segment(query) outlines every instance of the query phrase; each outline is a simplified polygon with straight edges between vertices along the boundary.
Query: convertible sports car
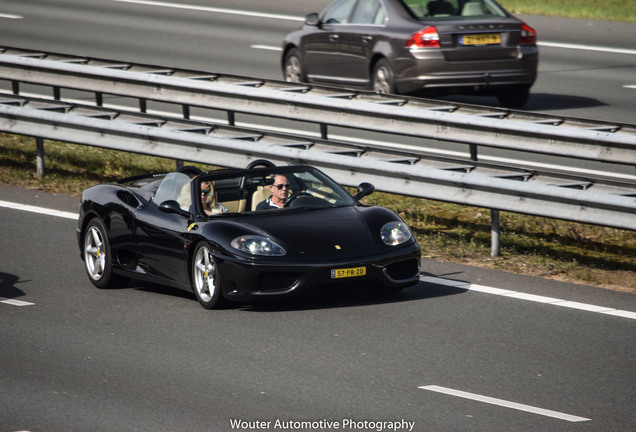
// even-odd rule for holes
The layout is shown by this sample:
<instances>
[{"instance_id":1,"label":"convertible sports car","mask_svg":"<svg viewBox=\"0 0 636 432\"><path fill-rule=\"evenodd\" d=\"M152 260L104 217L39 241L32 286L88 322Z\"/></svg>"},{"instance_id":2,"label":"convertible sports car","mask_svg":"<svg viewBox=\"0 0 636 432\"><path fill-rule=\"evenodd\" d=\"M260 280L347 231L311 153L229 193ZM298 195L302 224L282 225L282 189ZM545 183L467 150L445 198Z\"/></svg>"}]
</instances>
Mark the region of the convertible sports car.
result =
<instances>
[{"instance_id":1,"label":"convertible sports car","mask_svg":"<svg viewBox=\"0 0 636 432\"><path fill-rule=\"evenodd\" d=\"M203 307L209 309L220 307L228 301L249 301L305 295L377 290L396 291L419 282L420 248L407 225L398 215L383 207L362 205L358 200L374 191L372 184L362 183L354 197L317 168L306 166L275 167L270 161L258 160L241 170L233 169L203 172L193 167L185 167L176 172L123 179L116 183L93 186L83 192L77 231L79 245L89 279L98 288L122 286L131 278L192 290ZM286 201L282 209L269 204L262 209L264 200L285 189ZM206 208L211 193L216 212Z\"/></svg>"}]
</instances>

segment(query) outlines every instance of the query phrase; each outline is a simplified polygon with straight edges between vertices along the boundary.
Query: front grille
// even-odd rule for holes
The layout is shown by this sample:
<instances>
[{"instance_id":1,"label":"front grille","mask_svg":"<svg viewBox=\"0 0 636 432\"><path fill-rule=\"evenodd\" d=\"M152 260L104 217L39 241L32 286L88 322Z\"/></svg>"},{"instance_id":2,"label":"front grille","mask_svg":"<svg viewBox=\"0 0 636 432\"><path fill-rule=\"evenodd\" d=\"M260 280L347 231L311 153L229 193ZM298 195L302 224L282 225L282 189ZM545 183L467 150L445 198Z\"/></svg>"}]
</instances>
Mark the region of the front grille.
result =
<instances>
[{"instance_id":1,"label":"front grille","mask_svg":"<svg viewBox=\"0 0 636 432\"><path fill-rule=\"evenodd\" d=\"M385 269L387 275L393 280L397 281L409 279L419 274L419 267L417 259L409 259L407 260L398 262L388 265Z\"/></svg>"},{"instance_id":2,"label":"front grille","mask_svg":"<svg viewBox=\"0 0 636 432\"><path fill-rule=\"evenodd\" d=\"M292 288L298 282L300 275L296 273L265 273L260 276L258 285L259 287L259 291L273 292L280 291L286 291Z\"/></svg>"}]
</instances>

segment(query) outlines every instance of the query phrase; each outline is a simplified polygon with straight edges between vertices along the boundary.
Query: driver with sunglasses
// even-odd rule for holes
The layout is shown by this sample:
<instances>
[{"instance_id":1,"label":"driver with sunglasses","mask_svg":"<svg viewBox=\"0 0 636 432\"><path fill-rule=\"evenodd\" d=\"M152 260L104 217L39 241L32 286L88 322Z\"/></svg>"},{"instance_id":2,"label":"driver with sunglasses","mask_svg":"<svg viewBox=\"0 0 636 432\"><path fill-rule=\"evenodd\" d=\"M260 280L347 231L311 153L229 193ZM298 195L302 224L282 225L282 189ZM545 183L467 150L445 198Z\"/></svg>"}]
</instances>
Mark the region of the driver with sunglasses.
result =
<instances>
[{"instance_id":1,"label":"driver with sunglasses","mask_svg":"<svg viewBox=\"0 0 636 432\"><path fill-rule=\"evenodd\" d=\"M284 175L276 174L274 177L274 182L269 187L272 194L269 198L261 202L257 205L256 210L265 210L282 208L289 197L290 189L290 185Z\"/></svg>"}]
</instances>

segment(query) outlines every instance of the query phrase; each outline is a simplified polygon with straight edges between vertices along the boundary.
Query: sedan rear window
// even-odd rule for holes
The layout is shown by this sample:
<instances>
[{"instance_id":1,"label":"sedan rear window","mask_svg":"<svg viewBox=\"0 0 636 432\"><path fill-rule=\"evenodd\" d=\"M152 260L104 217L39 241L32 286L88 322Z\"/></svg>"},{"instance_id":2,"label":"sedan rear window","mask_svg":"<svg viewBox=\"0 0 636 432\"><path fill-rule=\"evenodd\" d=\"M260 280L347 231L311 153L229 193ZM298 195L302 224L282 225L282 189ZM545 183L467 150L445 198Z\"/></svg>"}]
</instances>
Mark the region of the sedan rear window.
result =
<instances>
[{"instance_id":1,"label":"sedan rear window","mask_svg":"<svg viewBox=\"0 0 636 432\"><path fill-rule=\"evenodd\" d=\"M422 20L427 20L451 17L455 18L498 17L506 17L505 11L497 4L493 1L489 0L404 0L406 6L417 19Z\"/></svg>"}]
</instances>

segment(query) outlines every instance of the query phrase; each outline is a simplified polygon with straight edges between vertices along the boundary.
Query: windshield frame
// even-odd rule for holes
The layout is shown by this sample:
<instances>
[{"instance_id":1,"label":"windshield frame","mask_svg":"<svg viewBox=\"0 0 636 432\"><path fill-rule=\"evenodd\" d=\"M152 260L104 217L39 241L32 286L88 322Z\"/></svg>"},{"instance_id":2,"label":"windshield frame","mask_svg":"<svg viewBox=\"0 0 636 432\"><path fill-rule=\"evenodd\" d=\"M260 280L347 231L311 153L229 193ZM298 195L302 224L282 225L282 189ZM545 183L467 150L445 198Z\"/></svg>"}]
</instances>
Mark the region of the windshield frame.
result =
<instances>
[{"instance_id":1,"label":"windshield frame","mask_svg":"<svg viewBox=\"0 0 636 432\"><path fill-rule=\"evenodd\" d=\"M284 211L309 210L317 210L326 208L343 207L358 205L356 199L344 188L319 169L305 165L292 165L290 166L258 168L246 170L229 170L213 171L197 177L192 183L193 203L195 203L193 210L198 215L205 218L212 217L234 215L259 215ZM291 206L282 208L274 208L266 210L254 210L257 188L267 195L275 174L285 175L292 187L290 197L300 192L306 192L312 195L311 204L309 196L304 201L299 197L287 202ZM212 216L205 215L199 191L202 182L213 182L214 193L217 194L217 201L227 208L228 212ZM321 198L322 202L316 198Z\"/></svg>"}]
</instances>

